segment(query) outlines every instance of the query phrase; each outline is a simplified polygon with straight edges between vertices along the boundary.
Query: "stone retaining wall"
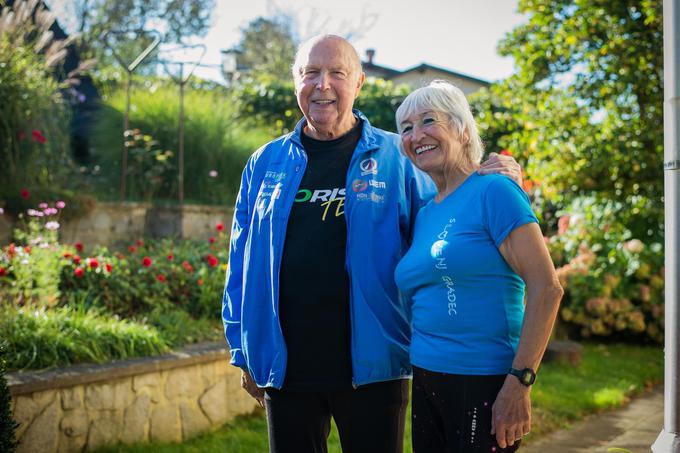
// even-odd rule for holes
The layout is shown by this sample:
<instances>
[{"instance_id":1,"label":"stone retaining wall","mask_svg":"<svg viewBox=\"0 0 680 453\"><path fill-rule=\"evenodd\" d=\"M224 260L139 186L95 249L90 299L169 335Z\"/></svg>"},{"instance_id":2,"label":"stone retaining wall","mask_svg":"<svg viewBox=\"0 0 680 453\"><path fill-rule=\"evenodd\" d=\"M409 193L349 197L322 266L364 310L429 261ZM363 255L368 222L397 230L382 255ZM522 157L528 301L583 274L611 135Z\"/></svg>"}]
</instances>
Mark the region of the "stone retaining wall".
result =
<instances>
[{"instance_id":1,"label":"stone retaining wall","mask_svg":"<svg viewBox=\"0 0 680 453\"><path fill-rule=\"evenodd\" d=\"M229 228L233 213L232 208L200 205L185 205L182 210L177 206L155 206L149 203L129 203L97 202L85 216L72 220L63 222L60 232L60 240L65 243L82 242L87 248L96 245L112 246L121 243L129 244L142 237L181 237L191 239L205 239L216 234L215 225L220 221ZM6 214L0 216L0 245L9 242L12 232L13 220Z\"/></svg>"},{"instance_id":2,"label":"stone retaining wall","mask_svg":"<svg viewBox=\"0 0 680 453\"><path fill-rule=\"evenodd\" d=\"M44 372L9 373L7 377L12 397L12 406L15 419L20 425L16 434L20 443L18 452L72 452L89 451L105 445L150 441L165 441L178 442L219 426L239 415L252 412L257 403L240 388L240 371L228 364L228 356L223 343L206 343L164 356L129 360L100 365L81 365Z\"/></svg>"}]
</instances>

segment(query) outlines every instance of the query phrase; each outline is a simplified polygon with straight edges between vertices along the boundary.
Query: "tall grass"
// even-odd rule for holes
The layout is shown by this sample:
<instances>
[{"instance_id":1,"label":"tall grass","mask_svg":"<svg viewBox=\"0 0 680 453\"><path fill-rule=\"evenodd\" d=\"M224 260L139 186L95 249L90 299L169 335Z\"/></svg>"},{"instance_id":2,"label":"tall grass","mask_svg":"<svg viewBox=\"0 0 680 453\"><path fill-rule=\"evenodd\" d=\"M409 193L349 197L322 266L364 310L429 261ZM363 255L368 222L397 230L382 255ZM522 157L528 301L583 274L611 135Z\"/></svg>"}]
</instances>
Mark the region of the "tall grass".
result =
<instances>
[{"instance_id":1,"label":"tall grass","mask_svg":"<svg viewBox=\"0 0 680 453\"><path fill-rule=\"evenodd\" d=\"M156 328L143 324L121 319L92 310L87 311L81 308L63 307L53 310L43 310L19 309L12 307L2 307L0 311L0 337L6 341L8 353L6 357L8 369L39 369L66 365L81 362L103 363L114 359L122 359L139 356L157 355L168 351L167 343Z\"/></svg>"},{"instance_id":2,"label":"tall grass","mask_svg":"<svg viewBox=\"0 0 680 453\"><path fill-rule=\"evenodd\" d=\"M190 202L225 205L234 201L244 163L250 154L272 137L262 128L253 128L252 122L238 118L235 103L227 90L220 88L193 88L188 83L184 98L185 126L185 199ZM174 168L177 169L179 96L177 86L166 81L142 79L133 87L130 117L130 127L140 129L142 133L150 135L159 142L159 147L173 151ZM118 194L122 140L123 114L125 107L125 90L113 91L105 102L93 133L93 163L99 166L94 179L96 192L102 198L116 198ZM173 176L163 182L164 200L171 202L177 199L178 182L173 171ZM134 192L129 194L128 199L139 199L140 195ZM211 171L216 171L218 176L211 176Z\"/></svg>"}]
</instances>

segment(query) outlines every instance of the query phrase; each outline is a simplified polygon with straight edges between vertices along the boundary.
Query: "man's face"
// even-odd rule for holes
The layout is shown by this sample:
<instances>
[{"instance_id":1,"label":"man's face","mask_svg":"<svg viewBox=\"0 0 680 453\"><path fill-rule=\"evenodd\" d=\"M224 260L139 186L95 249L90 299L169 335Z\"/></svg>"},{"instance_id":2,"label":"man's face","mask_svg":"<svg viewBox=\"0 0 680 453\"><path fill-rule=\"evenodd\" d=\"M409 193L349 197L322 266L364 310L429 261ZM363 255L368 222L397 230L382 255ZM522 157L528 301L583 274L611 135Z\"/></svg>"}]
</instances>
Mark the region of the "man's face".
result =
<instances>
[{"instance_id":1,"label":"man's face","mask_svg":"<svg viewBox=\"0 0 680 453\"><path fill-rule=\"evenodd\" d=\"M364 74L357 70L356 55L348 42L334 38L327 38L315 44L309 52L306 59L301 62L299 75L296 79L296 92L298 104L308 122L306 132L314 138L322 140L329 140L340 136L349 131L354 123L354 117L352 111L354 100L357 96L364 81Z\"/></svg>"}]
</instances>

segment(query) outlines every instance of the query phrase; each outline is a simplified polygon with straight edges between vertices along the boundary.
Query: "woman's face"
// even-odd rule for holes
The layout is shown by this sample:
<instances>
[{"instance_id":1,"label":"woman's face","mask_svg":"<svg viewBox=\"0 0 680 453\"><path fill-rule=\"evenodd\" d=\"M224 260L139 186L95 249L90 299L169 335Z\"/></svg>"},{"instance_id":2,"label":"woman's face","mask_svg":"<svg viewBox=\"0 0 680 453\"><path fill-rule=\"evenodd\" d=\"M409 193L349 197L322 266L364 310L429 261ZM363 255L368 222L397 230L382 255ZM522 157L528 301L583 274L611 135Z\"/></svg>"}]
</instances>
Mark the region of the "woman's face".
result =
<instances>
[{"instance_id":1,"label":"woman's face","mask_svg":"<svg viewBox=\"0 0 680 453\"><path fill-rule=\"evenodd\" d=\"M464 145L460 141L458 132L451 126L448 116L440 112L426 110L421 112L417 112L404 120L400 125L402 145L406 154L419 169L429 174L444 172L445 168L455 167L457 162L461 160Z\"/></svg>"}]
</instances>

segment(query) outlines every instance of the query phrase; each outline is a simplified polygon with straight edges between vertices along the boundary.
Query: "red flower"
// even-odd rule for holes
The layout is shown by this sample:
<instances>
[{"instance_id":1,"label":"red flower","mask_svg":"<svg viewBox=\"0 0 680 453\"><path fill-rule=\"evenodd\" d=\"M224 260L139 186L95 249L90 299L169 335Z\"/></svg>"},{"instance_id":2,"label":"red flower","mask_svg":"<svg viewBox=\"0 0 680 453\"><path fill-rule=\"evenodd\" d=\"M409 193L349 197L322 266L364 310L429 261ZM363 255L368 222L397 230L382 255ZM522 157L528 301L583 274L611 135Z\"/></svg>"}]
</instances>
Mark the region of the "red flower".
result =
<instances>
[{"instance_id":1,"label":"red flower","mask_svg":"<svg viewBox=\"0 0 680 453\"><path fill-rule=\"evenodd\" d=\"M42 144L43 144L47 141L43 134L38 130L33 130L31 136L32 141Z\"/></svg>"},{"instance_id":2,"label":"red flower","mask_svg":"<svg viewBox=\"0 0 680 453\"><path fill-rule=\"evenodd\" d=\"M29 246L24 246L23 248L26 254L30 254L31 251L31 247Z\"/></svg>"},{"instance_id":3,"label":"red flower","mask_svg":"<svg viewBox=\"0 0 680 453\"><path fill-rule=\"evenodd\" d=\"M156 276L156 279L160 282L166 282L166 277L162 274L160 274Z\"/></svg>"},{"instance_id":4,"label":"red flower","mask_svg":"<svg viewBox=\"0 0 680 453\"><path fill-rule=\"evenodd\" d=\"M216 225L216 230L219 232L223 232L225 229L225 227L223 223L222 222L218 222Z\"/></svg>"},{"instance_id":5,"label":"red flower","mask_svg":"<svg viewBox=\"0 0 680 453\"><path fill-rule=\"evenodd\" d=\"M512 156L512 154L509 150L505 149L504 149L500 151L499 154L508 156Z\"/></svg>"},{"instance_id":6,"label":"red flower","mask_svg":"<svg viewBox=\"0 0 680 453\"><path fill-rule=\"evenodd\" d=\"M111 273L113 269L113 267L110 263L106 263L105 266L105 268L106 272Z\"/></svg>"},{"instance_id":7,"label":"red flower","mask_svg":"<svg viewBox=\"0 0 680 453\"><path fill-rule=\"evenodd\" d=\"M128 250L130 253L135 253L137 249L135 246L130 246L129 245Z\"/></svg>"},{"instance_id":8,"label":"red flower","mask_svg":"<svg viewBox=\"0 0 680 453\"><path fill-rule=\"evenodd\" d=\"M188 272L193 272L193 268L189 262L185 260L182 263L183 268Z\"/></svg>"},{"instance_id":9,"label":"red flower","mask_svg":"<svg viewBox=\"0 0 680 453\"><path fill-rule=\"evenodd\" d=\"M197 281L197 283L200 287L201 286L204 284L204 280L201 278L200 277Z\"/></svg>"},{"instance_id":10,"label":"red flower","mask_svg":"<svg viewBox=\"0 0 680 453\"><path fill-rule=\"evenodd\" d=\"M219 260L213 255L212 254L208 254L206 257L206 259L210 267L214 267L218 265L219 264Z\"/></svg>"},{"instance_id":11,"label":"red flower","mask_svg":"<svg viewBox=\"0 0 680 453\"><path fill-rule=\"evenodd\" d=\"M215 237L210 237L208 241L210 242L208 243L214 244L216 241Z\"/></svg>"},{"instance_id":12,"label":"red flower","mask_svg":"<svg viewBox=\"0 0 680 453\"><path fill-rule=\"evenodd\" d=\"M83 277L85 272L83 268L79 267L75 269L74 268L74 273L76 277L81 278Z\"/></svg>"},{"instance_id":13,"label":"red flower","mask_svg":"<svg viewBox=\"0 0 680 453\"><path fill-rule=\"evenodd\" d=\"M74 245L74 246L77 251L78 252L82 252L84 247L83 248L83 244L80 242L76 242Z\"/></svg>"},{"instance_id":14,"label":"red flower","mask_svg":"<svg viewBox=\"0 0 680 453\"><path fill-rule=\"evenodd\" d=\"M72 257L74 255L69 251L65 252L64 252L62 256L67 259Z\"/></svg>"},{"instance_id":15,"label":"red flower","mask_svg":"<svg viewBox=\"0 0 680 453\"><path fill-rule=\"evenodd\" d=\"M153 262L151 258L147 256L145 256L142 260L142 265L145 267L149 267L151 266Z\"/></svg>"},{"instance_id":16,"label":"red flower","mask_svg":"<svg viewBox=\"0 0 680 453\"><path fill-rule=\"evenodd\" d=\"M167 260L169 261L173 261L174 259L174 255L172 254L168 254L167 256Z\"/></svg>"},{"instance_id":17,"label":"red flower","mask_svg":"<svg viewBox=\"0 0 680 453\"><path fill-rule=\"evenodd\" d=\"M73 263L77 265L80 264L81 260L80 256L78 255L73 255L72 259Z\"/></svg>"},{"instance_id":18,"label":"red flower","mask_svg":"<svg viewBox=\"0 0 680 453\"><path fill-rule=\"evenodd\" d=\"M523 181L523 189L527 192L529 192L534 186L534 184L532 180L528 179Z\"/></svg>"},{"instance_id":19,"label":"red flower","mask_svg":"<svg viewBox=\"0 0 680 453\"><path fill-rule=\"evenodd\" d=\"M22 197L25 201L26 200L30 197L30 193L29 190L24 188L25 189L21 189L20 193L21 199Z\"/></svg>"},{"instance_id":20,"label":"red flower","mask_svg":"<svg viewBox=\"0 0 680 453\"><path fill-rule=\"evenodd\" d=\"M0 277L6 276L8 272L6 268L2 267L0 267Z\"/></svg>"},{"instance_id":21,"label":"red flower","mask_svg":"<svg viewBox=\"0 0 680 453\"><path fill-rule=\"evenodd\" d=\"M91 258L89 261L89 265L92 269L96 269L99 265L99 263L97 259L95 258Z\"/></svg>"},{"instance_id":22,"label":"red flower","mask_svg":"<svg viewBox=\"0 0 680 453\"><path fill-rule=\"evenodd\" d=\"M140 247L143 247L144 246L144 242L140 239L136 240L136 245Z\"/></svg>"},{"instance_id":23,"label":"red flower","mask_svg":"<svg viewBox=\"0 0 680 453\"><path fill-rule=\"evenodd\" d=\"M10 260L13 259L13 258L16 253L16 247L14 243L10 243L9 247L8 245L7 253L8 257Z\"/></svg>"}]
</instances>

